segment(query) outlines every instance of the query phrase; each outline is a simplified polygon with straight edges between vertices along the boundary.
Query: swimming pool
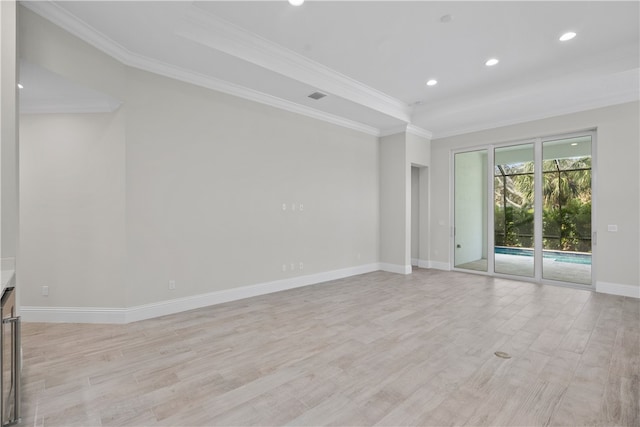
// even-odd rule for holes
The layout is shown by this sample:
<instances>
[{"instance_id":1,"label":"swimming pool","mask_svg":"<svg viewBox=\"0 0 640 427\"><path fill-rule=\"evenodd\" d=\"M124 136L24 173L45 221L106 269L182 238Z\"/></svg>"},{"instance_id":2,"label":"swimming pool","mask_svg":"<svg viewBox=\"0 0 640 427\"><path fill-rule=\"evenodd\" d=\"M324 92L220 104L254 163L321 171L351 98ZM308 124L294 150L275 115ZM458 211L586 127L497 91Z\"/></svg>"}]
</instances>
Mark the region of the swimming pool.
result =
<instances>
[{"instance_id":1,"label":"swimming pool","mask_svg":"<svg viewBox=\"0 0 640 427\"><path fill-rule=\"evenodd\" d=\"M591 254L587 253L566 252L550 250L543 250L543 258L547 259L551 259L555 261L576 264L591 265ZM502 254L533 257L533 249L527 248L519 248L498 246L494 248L496 254Z\"/></svg>"}]
</instances>

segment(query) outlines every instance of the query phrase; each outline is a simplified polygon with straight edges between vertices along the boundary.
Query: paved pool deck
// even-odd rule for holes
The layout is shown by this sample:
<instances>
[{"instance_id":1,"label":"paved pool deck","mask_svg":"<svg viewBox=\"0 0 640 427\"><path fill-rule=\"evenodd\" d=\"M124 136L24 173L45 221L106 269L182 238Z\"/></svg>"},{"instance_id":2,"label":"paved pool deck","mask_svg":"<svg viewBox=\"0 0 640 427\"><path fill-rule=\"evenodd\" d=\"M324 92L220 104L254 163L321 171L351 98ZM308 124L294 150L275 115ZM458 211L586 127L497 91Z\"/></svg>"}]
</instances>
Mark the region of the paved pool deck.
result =
<instances>
[{"instance_id":1,"label":"paved pool deck","mask_svg":"<svg viewBox=\"0 0 640 427\"><path fill-rule=\"evenodd\" d=\"M573 283L590 285L592 283L591 274L591 264L581 264L557 261L549 258L543 258L543 278L546 279ZM533 277L534 265L534 258L530 256L503 254L495 254L495 271L496 273L528 277ZM480 259L455 266L458 268L479 271L487 271L487 259Z\"/></svg>"}]
</instances>

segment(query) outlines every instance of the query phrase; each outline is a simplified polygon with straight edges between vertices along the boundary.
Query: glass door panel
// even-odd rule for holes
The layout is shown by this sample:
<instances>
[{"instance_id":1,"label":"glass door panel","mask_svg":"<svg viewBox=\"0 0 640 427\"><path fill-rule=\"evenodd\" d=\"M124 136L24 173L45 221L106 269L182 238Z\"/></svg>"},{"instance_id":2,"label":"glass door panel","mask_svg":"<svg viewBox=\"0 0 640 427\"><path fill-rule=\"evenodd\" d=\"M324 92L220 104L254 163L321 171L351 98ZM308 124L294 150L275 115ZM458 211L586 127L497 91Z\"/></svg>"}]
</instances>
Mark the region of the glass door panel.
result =
<instances>
[{"instance_id":1,"label":"glass door panel","mask_svg":"<svg viewBox=\"0 0 640 427\"><path fill-rule=\"evenodd\" d=\"M454 163L454 213L455 234L454 251L454 267L487 272L487 234L487 161L487 150L474 151L455 154Z\"/></svg>"},{"instance_id":2,"label":"glass door panel","mask_svg":"<svg viewBox=\"0 0 640 427\"><path fill-rule=\"evenodd\" d=\"M542 278L581 284L592 284L591 265L592 258L591 235L591 197L592 193L591 174L591 152L592 140L591 135L543 142L543 251Z\"/></svg>"},{"instance_id":3,"label":"glass door panel","mask_svg":"<svg viewBox=\"0 0 640 427\"><path fill-rule=\"evenodd\" d=\"M535 272L534 235L535 231L534 222L535 187L534 182L534 143L499 148L495 149L494 158L494 271L498 273L529 277L534 277Z\"/></svg>"}]
</instances>

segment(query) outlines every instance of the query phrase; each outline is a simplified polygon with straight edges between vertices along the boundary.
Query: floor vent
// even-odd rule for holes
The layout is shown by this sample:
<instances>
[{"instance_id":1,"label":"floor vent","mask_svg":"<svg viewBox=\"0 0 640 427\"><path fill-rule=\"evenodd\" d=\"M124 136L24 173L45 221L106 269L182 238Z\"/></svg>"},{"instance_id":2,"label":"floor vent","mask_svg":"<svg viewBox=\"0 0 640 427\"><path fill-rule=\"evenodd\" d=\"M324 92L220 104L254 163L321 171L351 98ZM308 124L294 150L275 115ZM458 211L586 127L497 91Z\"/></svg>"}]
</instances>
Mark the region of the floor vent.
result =
<instances>
[{"instance_id":1,"label":"floor vent","mask_svg":"<svg viewBox=\"0 0 640 427\"><path fill-rule=\"evenodd\" d=\"M511 357L508 353L500 351L497 351L493 354L495 354L495 356L505 359L510 359Z\"/></svg>"}]
</instances>

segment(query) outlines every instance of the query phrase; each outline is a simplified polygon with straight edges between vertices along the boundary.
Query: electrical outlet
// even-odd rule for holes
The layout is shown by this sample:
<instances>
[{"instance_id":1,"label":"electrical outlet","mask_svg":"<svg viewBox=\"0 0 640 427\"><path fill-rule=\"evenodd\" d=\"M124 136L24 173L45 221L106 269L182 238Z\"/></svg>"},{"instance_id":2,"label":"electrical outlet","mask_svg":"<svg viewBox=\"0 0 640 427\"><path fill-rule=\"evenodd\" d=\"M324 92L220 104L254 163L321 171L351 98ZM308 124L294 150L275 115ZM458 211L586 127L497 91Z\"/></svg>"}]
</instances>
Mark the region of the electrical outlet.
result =
<instances>
[{"instance_id":1,"label":"electrical outlet","mask_svg":"<svg viewBox=\"0 0 640 427\"><path fill-rule=\"evenodd\" d=\"M168 289L171 290L175 290L176 288L176 284L175 280L169 280L168 285Z\"/></svg>"},{"instance_id":2,"label":"electrical outlet","mask_svg":"<svg viewBox=\"0 0 640 427\"><path fill-rule=\"evenodd\" d=\"M287 271L287 267L286 264L283 264L282 267L282 271L285 272Z\"/></svg>"},{"instance_id":3,"label":"electrical outlet","mask_svg":"<svg viewBox=\"0 0 640 427\"><path fill-rule=\"evenodd\" d=\"M303 270L304 266L303 262L300 262L299 265L299 269L302 270Z\"/></svg>"},{"instance_id":4,"label":"electrical outlet","mask_svg":"<svg viewBox=\"0 0 640 427\"><path fill-rule=\"evenodd\" d=\"M291 263L290 266L291 271L294 271L295 269L295 264L293 263Z\"/></svg>"},{"instance_id":5,"label":"electrical outlet","mask_svg":"<svg viewBox=\"0 0 640 427\"><path fill-rule=\"evenodd\" d=\"M47 286L42 286L42 291L41 289L42 296L48 296L49 294L49 287Z\"/></svg>"}]
</instances>

